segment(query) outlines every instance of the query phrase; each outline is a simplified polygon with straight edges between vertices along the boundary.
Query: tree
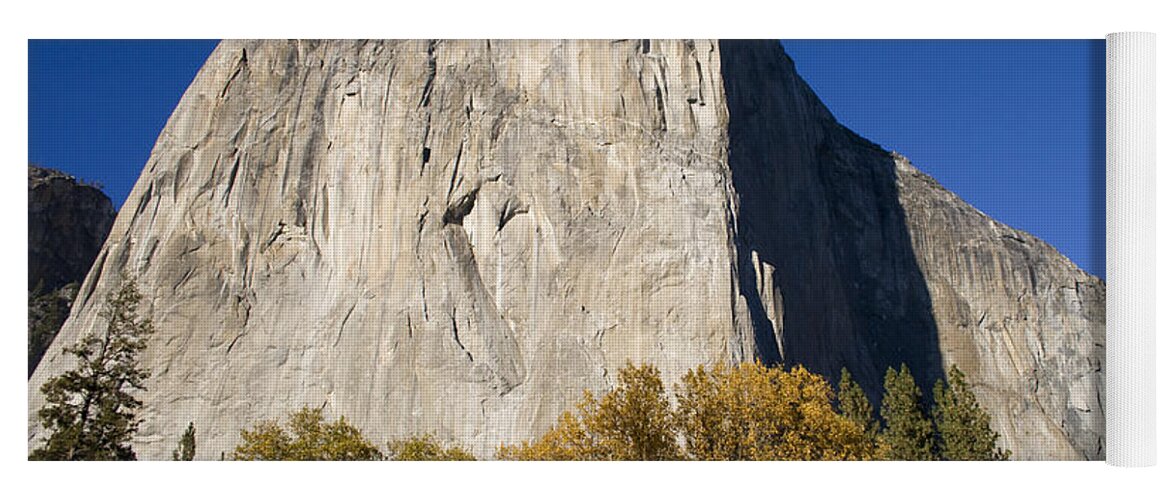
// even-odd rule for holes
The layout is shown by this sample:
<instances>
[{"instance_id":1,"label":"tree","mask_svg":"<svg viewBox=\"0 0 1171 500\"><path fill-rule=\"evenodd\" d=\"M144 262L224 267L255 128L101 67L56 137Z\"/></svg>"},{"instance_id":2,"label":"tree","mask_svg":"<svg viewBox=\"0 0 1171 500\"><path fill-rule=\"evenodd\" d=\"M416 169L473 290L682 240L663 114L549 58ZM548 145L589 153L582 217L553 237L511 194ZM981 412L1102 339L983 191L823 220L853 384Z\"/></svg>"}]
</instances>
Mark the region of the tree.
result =
<instances>
[{"instance_id":1,"label":"tree","mask_svg":"<svg viewBox=\"0 0 1171 500\"><path fill-rule=\"evenodd\" d=\"M70 313L70 308L79 288L78 283L71 283L63 286L57 290L41 293L43 282L39 281L36 288L29 294L28 317L28 376L30 377Z\"/></svg>"},{"instance_id":2,"label":"tree","mask_svg":"<svg viewBox=\"0 0 1171 500\"><path fill-rule=\"evenodd\" d=\"M498 458L520 460L675 460L682 456L673 431L671 408L658 369L649 365L635 366L628 362L618 374L618 386L598 400L588 391L584 391L583 402L578 405L578 415L568 412L562 414L554 428L534 442L524 442L517 446L502 446L497 453Z\"/></svg>"},{"instance_id":3,"label":"tree","mask_svg":"<svg viewBox=\"0 0 1171 500\"><path fill-rule=\"evenodd\" d=\"M140 423L136 413L142 404L130 391L144 389L144 383L150 372L138 366L137 358L154 330L150 318L139 318L138 306L142 298L133 279L123 276L121 287L109 295L99 316L108 322L102 333L87 333L64 352L78 357L77 367L49 380L41 387L47 402L37 413L43 427L50 434L43 446L34 450L29 457L34 460L134 460L136 456L129 443Z\"/></svg>"},{"instance_id":4,"label":"tree","mask_svg":"<svg viewBox=\"0 0 1171 500\"><path fill-rule=\"evenodd\" d=\"M963 372L953 365L949 371L946 381L942 380L937 381L934 390L935 405L933 412L940 457L945 460L1007 460L1012 452L996 447L999 435L991 430L989 415L978 404L965 379Z\"/></svg>"},{"instance_id":5,"label":"tree","mask_svg":"<svg viewBox=\"0 0 1171 500\"><path fill-rule=\"evenodd\" d=\"M503 445L498 448L496 456L500 460L547 461L604 460L602 452L598 448L596 441L593 435L587 431L581 417L568 411L560 415L557 423L547 432L535 441L525 441L518 445ZM580 413L594 404L592 393L585 391L584 401L577 406Z\"/></svg>"},{"instance_id":6,"label":"tree","mask_svg":"<svg viewBox=\"0 0 1171 500\"><path fill-rule=\"evenodd\" d=\"M882 402L880 413L886 425L881 435L882 442L887 448L887 458L891 460L934 460L932 423L924 416L921 399L923 395L907 367L904 363L897 373L893 368L888 368L884 381L885 393Z\"/></svg>"},{"instance_id":7,"label":"tree","mask_svg":"<svg viewBox=\"0 0 1171 500\"><path fill-rule=\"evenodd\" d=\"M172 452L172 459L176 461L193 461L195 453L195 429L192 421L181 438L177 449Z\"/></svg>"},{"instance_id":8,"label":"tree","mask_svg":"<svg viewBox=\"0 0 1171 500\"><path fill-rule=\"evenodd\" d=\"M679 405L676 415L677 425L685 442L688 458L703 460L853 460L873 458L875 450L873 440L865 436L864 428L833 411L833 390L823 378L798 365L787 372L780 368L768 368L756 361L729 368L720 364L708 371L701 366L687 374L677 390Z\"/></svg>"},{"instance_id":9,"label":"tree","mask_svg":"<svg viewBox=\"0 0 1171 500\"><path fill-rule=\"evenodd\" d=\"M446 447L430 434L425 434L421 436L392 442L388 445L392 459L402 461L474 461L475 457L469 452L458 446Z\"/></svg>"},{"instance_id":10,"label":"tree","mask_svg":"<svg viewBox=\"0 0 1171 500\"><path fill-rule=\"evenodd\" d=\"M878 436L879 427L873 416L873 408L864 391L854 380L847 368L843 367L840 376L838 394L840 413L845 417L865 430L867 436L872 439Z\"/></svg>"},{"instance_id":11,"label":"tree","mask_svg":"<svg viewBox=\"0 0 1171 500\"><path fill-rule=\"evenodd\" d=\"M233 454L233 460L313 461L326 460L342 461L379 460L383 458L383 454L361 434L360 430L347 423L343 416L333 423L325 423L322 410L304 408L290 415L288 432L275 421L262 422L250 430L241 430L242 443L237 446Z\"/></svg>"}]
</instances>

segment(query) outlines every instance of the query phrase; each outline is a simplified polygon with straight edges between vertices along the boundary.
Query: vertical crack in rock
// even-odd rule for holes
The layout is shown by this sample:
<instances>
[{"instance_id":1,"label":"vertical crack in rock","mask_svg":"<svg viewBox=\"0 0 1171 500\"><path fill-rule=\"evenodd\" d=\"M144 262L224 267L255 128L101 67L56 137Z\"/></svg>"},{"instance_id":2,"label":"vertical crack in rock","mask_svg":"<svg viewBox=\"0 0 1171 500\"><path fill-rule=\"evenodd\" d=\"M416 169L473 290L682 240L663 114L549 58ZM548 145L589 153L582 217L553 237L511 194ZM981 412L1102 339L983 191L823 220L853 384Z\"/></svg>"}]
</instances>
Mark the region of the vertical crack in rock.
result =
<instances>
[{"instance_id":1,"label":"vertical crack in rock","mask_svg":"<svg viewBox=\"0 0 1171 500\"><path fill-rule=\"evenodd\" d=\"M435 55L436 40L429 40L426 51L427 61L427 70L425 80L423 84L422 94L419 103L419 107L428 107L430 104L431 95L437 71L437 65Z\"/></svg>"},{"instance_id":2,"label":"vertical crack in rock","mask_svg":"<svg viewBox=\"0 0 1171 500\"><path fill-rule=\"evenodd\" d=\"M337 347L345 330L346 325L354 311L357 305L356 301L348 310L342 320L340 325L338 329L337 335L333 343L333 347Z\"/></svg>"},{"instance_id":3,"label":"vertical crack in rock","mask_svg":"<svg viewBox=\"0 0 1171 500\"><path fill-rule=\"evenodd\" d=\"M451 202L451 195L456 186L456 181L458 177L460 164L466 140L462 140L456 153L452 166L452 171L446 196L446 201ZM427 161L426 156L428 150L425 150L425 162Z\"/></svg>"},{"instance_id":4,"label":"vertical crack in rock","mask_svg":"<svg viewBox=\"0 0 1171 500\"><path fill-rule=\"evenodd\" d=\"M454 308L450 314L452 333L452 338L456 344L466 356L469 362L476 362L472 354L464 345L460 340L459 335L459 330L456 318L456 313Z\"/></svg>"},{"instance_id":5,"label":"vertical crack in rock","mask_svg":"<svg viewBox=\"0 0 1171 500\"><path fill-rule=\"evenodd\" d=\"M1104 350L1105 286L1034 237L991 221L909 164L840 126L803 81L778 43L768 41L386 41L227 41L211 55L172 115L93 268L50 352L58 352L99 321L100 302L125 272L135 273L158 331L142 358L154 375L147 381L138 457L164 459L190 420L208 435L197 459L236 446L240 429L325 400L329 418L345 415L377 443L429 432L490 457L499 444L538 437L586 390L605 392L626 361L656 364L669 387L696 365L752 360L805 366L832 379L848 366L877 407L885 368L906 362L926 390L952 363L964 370L1006 447L1021 459L1100 458L1104 451L1101 360ZM29 379L31 389L69 368L64 356L46 356ZM29 447L44 438L34 413L45 403L39 391L29 390Z\"/></svg>"},{"instance_id":6,"label":"vertical crack in rock","mask_svg":"<svg viewBox=\"0 0 1171 500\"><path fill-rule=\"evenodd\" d=\"M222 197L225 209L228 205L229 201L229 197L235 185L241 161L242 155L237 152L231 169L229 175L228 183L224 190Z\"/></svg>"},{"instance_id":7,"label":"vertical crack in rock","mask_svg":"<svg viewBox=\"0 0 1171 500\"><path fill-rule=\"evenodd\" d=\"M223 88L219 94L219 98L221 99L225 98L231 85L248 66L247 49L241 49L241 55L232 74L224 85Z\"/></svg>"},{"instance_id":8,"label":"vertical crack in rock","mask_svg":"<svg viewBox=\"0 0 1171 500\"><path fill-rule=\"evenodd\" d=\"M1103 325L1062 304L1050 283L1093 280L1034 238L992 222L907 163L904 157L884 151L839 125L794 70L792 62L776 43L727 41L720 43L721 68L729 113L729 163L739 203L736 232L740 274L739 287L748 304L758 343L758 355L767 359L774 355L769 337L776 335L787 365L799 363L834 380L841 367L849 367L876 406L881 396L882 373L887 367L907 363L930 400L930 385L953 363L966 372L1003 442L1019 458L1101 458L1096 448L1102 425L1100 404L1086 412L1072 411L1072 400L1096 401L1101 377L1084 378L1100 353L1091 349ZM756 284L768 284L768 265L778 298L783 298L782 325L773 324ZM1076 425L1056 425L1069 413L1088 416ZM1033 381L1006 375L1001 368L1011 364ZM962 272L951 264L958 257L977 264ZM1023 311L987 319L990 311ZM753 251L766 266L752 265ZM1074 380L1093 380L1084 386L1072 386ZM1027 340L1028 332L1039 332L1034 341ZM1061 343L1062 354L1050 343Z\"/></svg>"}]
</instances>

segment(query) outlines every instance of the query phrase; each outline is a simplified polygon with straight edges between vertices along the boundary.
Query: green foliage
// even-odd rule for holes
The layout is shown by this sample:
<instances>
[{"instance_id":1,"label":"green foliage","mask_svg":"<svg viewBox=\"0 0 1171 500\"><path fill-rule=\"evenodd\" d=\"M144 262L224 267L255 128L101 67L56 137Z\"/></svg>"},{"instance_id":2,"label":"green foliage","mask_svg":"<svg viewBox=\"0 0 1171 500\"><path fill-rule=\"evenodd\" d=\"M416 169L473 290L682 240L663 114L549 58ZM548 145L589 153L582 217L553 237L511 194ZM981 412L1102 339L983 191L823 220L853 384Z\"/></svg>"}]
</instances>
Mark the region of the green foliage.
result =
<instances>
[{"instance_id":1,"label":"green foliage","mask_svg":"<svg viewBox=\"0 0 1171 500\"><path fill-rule=\"evenodd\" d=\"M673 431L673 415L658 369L649 365L635 366L629 362L618 374L618 386L599 400L586 390L576 414L565 412L552 430L534 442L525 442L517 446L502 446L497 453L497 458L517 460L675 460L682 456Z\"/></svg>"},{"instance_id":2,"label":"green foliage","mask_svg":"<svg viewBox=\"0 0 1171 500\"><path fill-rule=\"evenodd\" d=\"M838 394L840 414L862 428L871 439L878 437L879 427L873 416L874 412L872 405L863 390L854 380L847 368L843 367L840 376Z\"/></svg>"},{"instance_id":3,"label":"green foliage","mask_svg":"<svg viewBox=\"0 0 1171 500\"><path fill-rule=\"evenodd\" d=\"M42 285L39 281L35 289L29 293L28 316L28 376L31 377L32 373L47 350L68 316L73 299L76 295L78 288L77 283L70 283L56 290L42 293Z\"/></svg>"},{"instance_id":4,"label":"green foliage","mask_svg":"<svg viewBox=\"0 0 1171 500\"><path fill-rule=\"evenodd\" d=\"M140 319L137 308L142 298L133 279L123 276L122 286L108 296L100 315L108 323L103 332L84 334L74 346L65 349L66 353L77 357L77 367L47 381L41 388L46 398L46 405L37 412L42 426L50 434L43 446L34 450L29 458L35 460L134 460L136 456L128 443L140 425L136 413L142 403L128 391L141 389L150 372L137 366L137 357L154 331L150 318Z\"/></svg>"},{"instance_id":5,"label":"green foliage","mask_svg":"<svg viewBox=\"0 0 1171 500\"><path fill-rule=\"evenodd\" d=\"M347 423L343 416L333 423L325 423L322 410L304 408L291 415L287 431L274 421L262 422L250 430L241 430L242 443L233 452L233 460L312 461L327 460L344 461L367 460L381 460L383 456L379 449L364 438L359 430Z\"/></svg>"},{"instance_id":6,"label":"green foliage","mask_svg":"<svg viewBox=\"0 0 1171 500\"><path fill-rule=\"evenodd\" d=\"M1007 460L1012 453L996 446L999 435L991 430L989 416L978 404L966 381L963 372L953 365L949 371L946 383L942 380L937 381L934 390L935 406L933 410L933 416L936 429L940 457L945 460Z\"/></svg>"},{"instance_id":7,"label":"green foliage","mask_svg":"<svg viewBox=\"0 0 1171 500\"><path fill-rule=\"evenodd\" d=\"M833 390L822 378L798 366L789 372L748 362L731 368L720 365L709 370L701 366L689 372L676 392L680 404L674 410L666 396L658 370L646 365L637 368L628 363L619 373L619 386L599 400L587 391L575 414L567 411L550 431L535 441L499 448L497 458L520 460L664 460L687 459L712 460L836 460L873 458L877 450L874 440L865 436L864 428L833 412Z\"/></svg>"},{"instance_id":8,"label":"green foliage","mask_svg":"<svg viewBox=\"0 0 1171 500\"><path fill-rule=\"evenodd\" d=\"M472 461L476 460L472 454L459 446L445 447L430 434L392 442L388 444L392 460L407 461Z\"/></svg>"},{"instance_id":9,"label":"green foliage","mask_svg":"<svg viewBox=\"0 0 1171 500\"><path fill-rule=\"evenodd\" d=\"M848 460L871 459L875 452L874 440L865 436L863 427L836 413L832 406L833 394L831 386L821 377L798 366L786 371L778 367L768 368L756 361L729 368L720 364L708 371L701 367L690 371L683 379L683 386L677 390L679 405L676 415L677 424L686 444L688 458L700 460Z\"/></svg>"},{"instance_id":10,"label":"green foliage","mask_svg":"<svg viewBox=\"0 0 1171 500\"><path fill-rule=\"evenodd\" d=\"M195 453L195 429L192 421L181 438L177 449L172 452L172 459L176 461L193 461Z\"/></svg>"},{"instance_id":11,"label":"green foliage","mask_svg":"<svg viewBox=\"0 0 1171 500\"><path fill-rule=\"evenodd\" d=\"M893 460L933 460L933 432L931 423L924 415L922 407L922 393L907 367L904 363L897 373L893 368L888 368L884 381L885 394L882 403L880 412L886 426L881 435L882 442L888 448L886 458Z\"/></svg>"},{"instance_id":12,"label":"green foliage","mask_svg":"<svg viewBox=\"0 0 1171 500\"><path fill-rule=\"evenodd\" d=\"M670 407L658 371L646 365L637 368L629 364L619 374L619 387L599 400L587 391L576 413L566 412L552 429L536 441L499 448L497 458L520 460L667 460L684 458L702 460L849 460L853 459L934 460L937 446L946 459L1005 459L1009 454L995 448L996 435L990 431L987 414L980 409L958 370L951 371L951 386L937 385L936 396L940 406L933 412L939 425L939 446L935 440L932 423L924 415L921 391L905 364L897 371L889 368L884 381L885 393L880 412L887 425L881 430L873 418L873 407L848 370L843 370L839 390L838 412L833 408L833 390L825 380L799 366L787 371L749 362L731 368L720 365L708 370L702 366L688 372L677 390L678 408Z\"/></svg>"}]
</instances>

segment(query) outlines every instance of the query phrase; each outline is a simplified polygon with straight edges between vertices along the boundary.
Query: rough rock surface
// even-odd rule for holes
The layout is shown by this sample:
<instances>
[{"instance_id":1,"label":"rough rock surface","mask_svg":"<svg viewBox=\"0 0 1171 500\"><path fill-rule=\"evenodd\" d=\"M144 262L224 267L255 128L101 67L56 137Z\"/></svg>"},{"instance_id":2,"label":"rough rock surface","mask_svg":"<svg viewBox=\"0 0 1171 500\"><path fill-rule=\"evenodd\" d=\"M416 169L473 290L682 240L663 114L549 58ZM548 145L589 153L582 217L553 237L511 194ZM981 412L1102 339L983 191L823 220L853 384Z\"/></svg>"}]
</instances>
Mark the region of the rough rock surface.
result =
<instances>
[{"instance_id":1,"label":"rough rock surface","mask_svg":"<svg viewBox=\"0 0 1171 500\"><path fill-rule=\"evenodd\" d=\"M73 177L56 170L28 165L28 291L39 288L46 292L57 289L66 284L81 281L90 269L110 230L116 214L110 199L96 187L80 183Z\"/></svg>"},{"instance_id":2,"label":"rough rock surface","mask_svg":"<svg viewBox=\"0 0 1171 500\"><path fill-rule=\"evenodd\" d=\"M932 301L932 310L938 327L941 356L945 366L957 365L969 376L981 405L991 410L993 427L1003 436L1002 443L1021 459L1105 459L1105 444L1105 282L1082 271L1051 246L1026 233L995 222L896 156L900 193L920 268L924 271Z\"/></svg>"},{"instance_id":3,"label":"rough rock surface","mask_svg":"<svg viewBox=\"0 0 1171 500\"><path fill-rule=\"evenodd\" d=\"M68 315L79 284L84 279L108 234L116 216L110 199L96 187L81 183L71 176L55 170L28 165L28 289L29 295L28 316L28 373L30 377Z\"/></svg>"},{"instance_id":4,"label":"rough rock surface","mask_svg":"<svg viewBox=\"0 0 1171 500\"><path fill-rule=\"evenodd\" d=\"M1104 397L1105 285L1040 240L992 220L945 189L898 154L886 152L840 125L797 74L777 44L722 42L724 83L729 109L730 163L734 187L740 200L738 236L741 282L759 285L741 287L755 314L758 337L767 338L771 330L785 363L801 363L833 378L845 364L878 406L884 369L906 362L928 395L932 384L953 364L963 369L1007 448L1019 459L1102 459L1104 455Z\"/></svg>"},{"instance_id":5,"label":"rough rock surface","mask_svg":"<svg viewBox=\"0 0 1171 500\"><path fill-rule=\"evenodd\" d=\"M28 308L28 364L27 373L30 378L41 359L52 343L57 334L69 315L72 304L79 288L79 283L75 282L45 293L35 295L30 292Z\"/></svg>"},{"instance_id":6,"label":"rough rock surface","mask_svg":"<svg viewBox=\"0 0 1171 500\"><path fill-rule=\"evenodd\" d=\"M158 331L143 359L151 372L136 449L143 458L165 458L190 420L200 432L199 458L213 458L235 446L239 429L307 405L345 416L377 442L425 431L467 444L480 456L489 457L496 446L542 433L585 389L606 390L624 361L656 363L670 384L695 364L752 360L800 362L826 374L848 365L874 396L884 366L907 360L925 385L952 362L969 373L1005 442L1021 458L1101 458L1101 346L1104 329L1104 285L1034 238L991 221L906 163L842 128L806 86L776 42L624 41L222 42L178 105L88 278L68 323L29 384L30 415L40 406L39 383L71 366L60 349L100 322L96 313L123 270L137 276ZM29 446L39 443L37 423L30 417Z\"/></svg>"}]
</instances>

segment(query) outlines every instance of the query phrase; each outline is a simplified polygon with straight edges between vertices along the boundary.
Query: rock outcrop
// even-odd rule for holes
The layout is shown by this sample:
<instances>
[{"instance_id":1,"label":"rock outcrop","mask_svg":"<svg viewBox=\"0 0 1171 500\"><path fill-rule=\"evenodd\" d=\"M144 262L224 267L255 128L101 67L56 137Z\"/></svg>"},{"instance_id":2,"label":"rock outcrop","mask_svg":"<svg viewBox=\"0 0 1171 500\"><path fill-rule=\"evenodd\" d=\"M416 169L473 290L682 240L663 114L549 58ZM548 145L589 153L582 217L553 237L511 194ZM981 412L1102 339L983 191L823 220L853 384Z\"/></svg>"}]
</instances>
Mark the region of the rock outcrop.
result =
<instances>
[{"instance_id":1,"label":"rock outcrop","mask_svg":"<svg viewBox=\"0 0 1171 500\"><path fill-rule=\"evenodd\" d=\"M85 278L108 235L116 214L110 199L99 188L79 182L73 177L56 170L28 165L28 290L33 291L39 287L42 291L55 290L69 283L78 282Z\"/></svg>"},{"instance_id":2,"label":"rock outcrop","mask_svg":"<svg viewBox=\"0 0 1171 500\"><path fill-rule=\"evenodd\" d=\"M758 336L768 337L770 324L783 359L833 377L847 365L876 404L880 399L884 369L906 362L926 393L951 364L963 369L1006 446L1019 459L1100 459L1104 458L1103 373L1105 334L1105 285L1037 238L992 220L945 189L898 154L885 151L840 125L801 79L779 45L721 41L724 81L729 110L729 163L739 201L738 236L741 283L758 283L740 288L754 307Z\"/></svg>"},{"instance_id":3,"label":"rock outcrop","mask_svg":"<svg viewBox=\"0 0 1171 500\"><path fill-rule=\"evenodd\" d=\"M29 325L28 372L30 377L68 315L79 284L85 277L107 237L116 215L110 199L99 188L78 182L74 177L55 170L28 165L28 259Z\"/></svg>"},{"instance_id":4,"label":"rock outcrop","mask_svg":"<svg viewBox=\"0 0 1171 500\"><path fill-rule=\"evenodd\" d=\"M30 378L45 353L68 317L79 287L79 283L71 283L59 288L48 292L29 295L28 313L28 348L27 373Z\"/></svg>"},{"instance_id":5,"label":"rock outcrop","mask_svg":"<svg viewBox=\"0 0 1171 500\"><path fill-rule=\"evenodd\" d=\"M60 349L101 324L96 312L123 272L137 276L158 331L143 359L151 372L136 449L142 458L164 458L190 420L199 430L202 459L232 449L242 428L307 405L345 416L377 442L425 431L467 444L480 456L490 456L497 444L538 436L587 389L606 390L626 360L655 363L670 384L696 364L751 360L800 362L829 375L848 365L876 398L885 366L907 362L925 386L953 362L968 373L1004 442L1020 458L1101 458L1101 377L1105 287L1045 244L986 218L906 163L843 128L810 91L776 42L624 41L226 41L213 53L177 107L80 293L72 315L29 385L30 416L43 403L36 387L71 365ZM30 418L29 447L39 441L35 419Z\"/></svg>"}]
</instances>

